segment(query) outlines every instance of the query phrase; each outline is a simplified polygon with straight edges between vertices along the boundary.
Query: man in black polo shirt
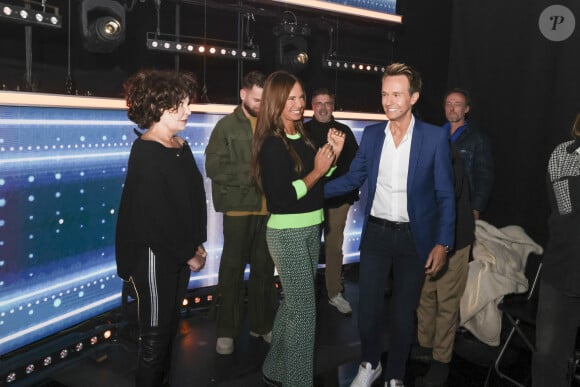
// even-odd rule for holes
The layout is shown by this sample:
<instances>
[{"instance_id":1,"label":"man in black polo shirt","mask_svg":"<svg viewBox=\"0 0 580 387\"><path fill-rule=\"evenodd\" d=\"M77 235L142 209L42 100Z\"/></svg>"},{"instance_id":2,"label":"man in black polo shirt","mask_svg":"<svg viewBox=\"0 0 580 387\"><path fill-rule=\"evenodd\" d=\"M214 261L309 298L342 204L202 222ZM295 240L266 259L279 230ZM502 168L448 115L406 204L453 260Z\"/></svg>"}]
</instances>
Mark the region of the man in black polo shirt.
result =
<instances>
[{"instance_id":1,"label":"man in black polo shirt","mask_svg":"<svg viewBox=\"0 0 580 387\"><path fill-rule=\"evenodd\" d=\"M324 231L326 268L325 273L326 287L330 305L334 306L340 313L347 315L353 313L350 304L342 295L342 286L341 277L343 258L342 248L343 244L343 236L347 215L350 207L358 198L358 190L354 190L346 194L325 200L324 208L325 212ZM337 168L330 179L341 176L348 171L350 164L358 149L358 145L351 130L348 126L334 120L333 114L335 101L334 96L327 88L321 88L313 92L311 101L314 114L313 119L304 125L306 130L317 147L322 147L327 141L327 134L330 128L335 128L345 133L345 142L343 150L337 162Z\"/></svg>"}]
</instances>

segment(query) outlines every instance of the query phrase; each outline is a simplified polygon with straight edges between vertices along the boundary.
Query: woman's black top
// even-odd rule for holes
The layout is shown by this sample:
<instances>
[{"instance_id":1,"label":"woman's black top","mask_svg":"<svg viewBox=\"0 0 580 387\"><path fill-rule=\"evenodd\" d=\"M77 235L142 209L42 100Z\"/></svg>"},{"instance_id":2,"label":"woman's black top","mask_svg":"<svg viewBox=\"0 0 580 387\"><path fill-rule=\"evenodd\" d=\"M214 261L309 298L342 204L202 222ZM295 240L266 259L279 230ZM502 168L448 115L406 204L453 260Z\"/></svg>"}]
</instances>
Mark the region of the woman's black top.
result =
<instances>
[{"instance_id":1,"label":"woman's black top","mask_svg":"<svg viewBox=\"0 0 580 387\"><path fill-rule=\"evenodd\" d=\"M126 178L121 199L116 228L116 256L118 275L127 281L137 266L147 258L147 249L151 248L154 254L169 263L184 264L195 255L197 247L207 240L206 226L207 222L206 201L203 179L191 151L186 141L181 149L163 147L160 143L139 138L134 142L130 153Z\"/></svg>"}]
</instances>

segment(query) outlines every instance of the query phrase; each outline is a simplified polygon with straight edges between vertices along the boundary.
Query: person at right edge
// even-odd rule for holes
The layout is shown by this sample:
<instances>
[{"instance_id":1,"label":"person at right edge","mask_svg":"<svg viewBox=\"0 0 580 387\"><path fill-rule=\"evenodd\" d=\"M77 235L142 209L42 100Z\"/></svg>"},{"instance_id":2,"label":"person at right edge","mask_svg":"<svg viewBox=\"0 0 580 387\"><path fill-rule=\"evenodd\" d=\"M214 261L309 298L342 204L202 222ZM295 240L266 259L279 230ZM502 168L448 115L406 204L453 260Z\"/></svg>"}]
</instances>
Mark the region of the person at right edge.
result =
<instances>
[{"instance_id":1,"label":"person at right edge","mask_svg":"<svg viewBox=\"0 0 580 387\"><path fill-rule=\"evenodd\" d=\"M459 152L469 184L471 205L475 219L479 219L481 214L487 206L493 186L494 174L494 167L490 144L488 137L465 118L471 109L471 101L468 91L459 88L455 88L447 92L444 99L444 108L447 122L442 126L448 130L451 137L451 142Z\"/></svg>"},{"instance_id":2,"label":"person at right edge","mask_svg":"<svg viewBox=\"0 0 580 387\"><path fill-rule=\"evenodd\" d=\"M548 222L549 238L543 258L543 264L536 322L536 351L533 356L532 365L532 387L561 387L570 386L572 375L572 369L569 365L576 341L577 332L580 325L580 114L577 114L572 130L572 140L559 144L551 154L548 164L547 176L548 196L551 212Z\"/></svg>"}]
</instances>

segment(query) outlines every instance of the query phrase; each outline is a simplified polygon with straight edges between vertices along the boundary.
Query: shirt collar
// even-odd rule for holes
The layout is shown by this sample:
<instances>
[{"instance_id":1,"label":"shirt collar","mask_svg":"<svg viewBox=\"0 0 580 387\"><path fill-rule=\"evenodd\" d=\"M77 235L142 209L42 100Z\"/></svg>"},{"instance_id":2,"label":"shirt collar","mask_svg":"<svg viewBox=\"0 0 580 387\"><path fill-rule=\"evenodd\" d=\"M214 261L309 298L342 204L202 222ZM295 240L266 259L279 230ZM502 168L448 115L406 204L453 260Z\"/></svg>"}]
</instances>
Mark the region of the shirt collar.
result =
<instances>
[{"instance_id":1,"label":"shirt collar","mask_svg":"<svg viewBox=\"0 0 580 387\"><path fill-rule=\"evenodd\" d=\"M465 123L456 130L452 135L450 133L450 139L453 144L459 137L467 128L469 123L465 119ZM449 122L448 122L442 126L446 129L447 129L448 133L450 132L451 126Z\"/></svg>"}]
</instances>

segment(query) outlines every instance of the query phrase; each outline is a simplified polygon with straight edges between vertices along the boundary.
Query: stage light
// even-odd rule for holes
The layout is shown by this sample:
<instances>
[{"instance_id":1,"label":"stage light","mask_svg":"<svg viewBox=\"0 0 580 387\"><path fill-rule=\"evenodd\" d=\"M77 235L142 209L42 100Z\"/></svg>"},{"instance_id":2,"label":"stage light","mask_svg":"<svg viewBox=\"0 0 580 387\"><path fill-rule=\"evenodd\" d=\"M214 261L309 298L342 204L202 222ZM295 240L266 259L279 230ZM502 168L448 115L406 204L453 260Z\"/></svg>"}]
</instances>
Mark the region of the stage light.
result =
<instances>
[{"instance_id":1,"label":"stage light","mask_svg":"<svg viewBox=\"0 0 580 387\"><path fill-rule=\"evenodd\" d=\"M0 3L0 7L2 11L0 14L0 21L3 20L12 21L34 25L41 26L59 28L63 27L61 18L58 14L59 10L57 7L43 6L39 3L33 2L28 2L32 6L36 6L40 10L36 10L32 8L26 8L19 6L2 3ZM46 12L46 8L51 8L54 12Z\"/></svg>"},{"instance_id":2,"label":"stage light","mask_svg":"<svg viewBox=\"0 0 580 387\"><path fill-rule=\"evenodd\" d=\"M308 44L305 37L310 35L310 28L305 25L301 25L294 23L283 22L282 24L274 27L273 32L276 37L276 49L277 53L276 58L276 67L282 69L292 72L298 72L306 68L309 62L308 49Z\"/></svg>"},{"instance_id":3,"label":"stage light","mask_svg":"<svg viewBox=\"0 0 580 387\"><path fill-rule=\"evenodd\" d=\"M26 383L23 385L32 385L31 382L34 378L38 378L42 375L50 375L54 367L78 358L92 354L100 348L106 348L107 343L106 339L112 337L115 327L108 322L104 325L98 325L87 331L80 329L55 338L53 342L48 341L37 345L33 344L28 350L16 353L15 355L2 360L2 370L0 370L0 386L12 383ZM105 340L98 340L102 333Z\"/></svg>"},{"instance_id":4,"label":"stage light","mask_svg":"<svg viewBox=\"0 0 580 387\"><path fill-rule=\"evenodd\" d=\"M108 0L82 0L81 7L81 23L85 49L91 52L100 53L109 53L115 50L125 39L125 10L123 6L116 1Z\"/></svg>"},{"instance_id":5,"label":"stage light","mask_svg":"<svg viewBox=\"0 0 580 387\"><path fill-rule=\"evenodd\" d=\"M260 60L259 48L255 45L254 48L242 48L242 49L226 47L219 45L199 43L200 38L185 36L178 36L166 34L159 34L152 32L147 32L147 46L149 50L164 51L170 53L192 54L199 55L204 55L207 57L217 57L229 59L249 60L254 61Z\"/></svg>"},{"instance_id":6,"label":"stage light","mask_svg":"<svg viewBox=\"0 0 580 387\"><path fill-rule=\"evenodd\" d=\"M377 64L362 63L357 61L343 60L339 59L335 57L324 57L322 61L322 68L346 71L374 74L380 74L384 73L386 66Z\"/></svg>"},{"instance_id":7,"label":"stage light","mask_svg":"<svg viewBox=\"0 0 580 387\"><path fill-rule=\"evenodd\" d=\"M12 383L16 381L16 374L15 372L11 372L7 375L6 380L7 383Z\"/></svg>"},{"instance_id":8,"label":"stage light","mask_svg":"<svg viewBox=\"0 0 580 387\"><path fill-rule=\"evenodd\" d=\"M186 298L185 297L182 301L182 307L183 305L185 307L189 305L189 300Z\"/></svg>"}]
</instances>

